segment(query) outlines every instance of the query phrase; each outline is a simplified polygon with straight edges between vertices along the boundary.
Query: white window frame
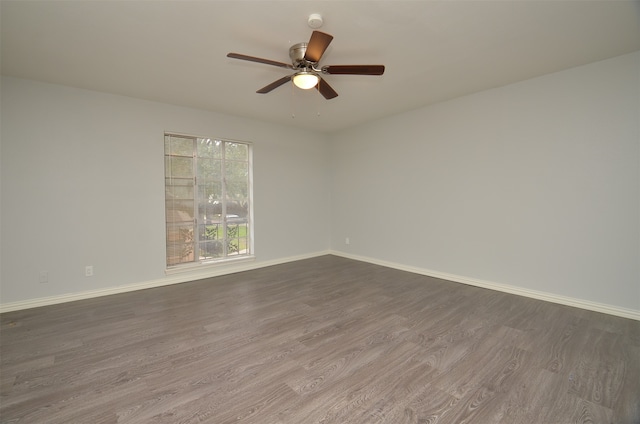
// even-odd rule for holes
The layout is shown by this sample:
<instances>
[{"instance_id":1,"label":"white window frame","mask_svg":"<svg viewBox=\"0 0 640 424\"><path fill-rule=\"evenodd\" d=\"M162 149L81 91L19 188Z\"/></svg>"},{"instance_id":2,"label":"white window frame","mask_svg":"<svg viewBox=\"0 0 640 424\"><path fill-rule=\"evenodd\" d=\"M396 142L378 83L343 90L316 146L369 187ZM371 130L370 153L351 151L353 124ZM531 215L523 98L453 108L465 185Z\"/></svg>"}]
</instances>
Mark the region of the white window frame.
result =
<instances>
[{"instance_id":1,"label":"white window frame","mask_svg":"<svg viewBox=\"0 0 640 424\"><path fill-rule=\"evenodd\" d=\"M249 142L223 138L196 136L173 132L164 132L165 146L167 137L175 137L193 140L193 200L193 212L194 220L192 229L193 237L193 260L169 265L169 223L167 218L169 210L167 194L167 183L173 177L168 175L166 165L168 156L165 148L164 156L165 168L165 253L166 268L165 272L169 274L209 265L218 265L255 259L254 250L253 187L253 144ZM198 140L208 140L222 143L221 156L222 193L221 220L220 224L223 232L222 243L223 252L220 257L213 257L201 258L199 250L200 235L199 226L207 223L200 222L199 205L199 184L203 184L198 177L198 163L197 146ZM246 253L229 254L227 240L228 216L227 212L228 206L228 200L226 195L227 185L225 166L227 162L224 145L227 143L241 144L247 146L248 186L248 209L246 219L247 234L246 239Z\"/></svg>"}]
</instances>

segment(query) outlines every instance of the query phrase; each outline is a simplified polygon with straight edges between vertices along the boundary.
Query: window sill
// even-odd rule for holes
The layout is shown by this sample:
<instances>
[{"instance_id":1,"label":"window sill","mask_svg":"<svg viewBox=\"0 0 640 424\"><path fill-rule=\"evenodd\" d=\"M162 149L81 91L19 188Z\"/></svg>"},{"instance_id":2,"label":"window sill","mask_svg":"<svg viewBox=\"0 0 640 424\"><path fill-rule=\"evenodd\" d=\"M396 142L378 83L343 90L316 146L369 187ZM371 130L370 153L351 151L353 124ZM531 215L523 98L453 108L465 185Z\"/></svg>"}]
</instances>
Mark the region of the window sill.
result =
<instances>
[{"instance_id":1,"label":"window sill","mask_svg":"<svg viewBox=\"0 0 640 424\"><path fill-rule=\"evenodd\" d=\"M253 261L255 260L255 256L253 254L248 256L243 256L235 258L231 258L220 260L201 261L201 262L185 264L165 269L165 275L172 275L190 272L202 272L215 269L218 270L227 270L228 267L232 270L234 266Z\"/></svg>"}]
</instances>

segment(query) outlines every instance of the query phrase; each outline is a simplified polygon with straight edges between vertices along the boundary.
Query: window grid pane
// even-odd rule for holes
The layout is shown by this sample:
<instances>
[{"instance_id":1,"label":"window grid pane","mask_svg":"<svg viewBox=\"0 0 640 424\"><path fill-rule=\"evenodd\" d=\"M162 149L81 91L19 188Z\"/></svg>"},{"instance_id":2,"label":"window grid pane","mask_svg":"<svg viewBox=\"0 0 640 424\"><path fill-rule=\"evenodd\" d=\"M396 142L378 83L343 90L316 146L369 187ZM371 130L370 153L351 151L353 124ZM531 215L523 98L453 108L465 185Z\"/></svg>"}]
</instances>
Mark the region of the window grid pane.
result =
<instances>
[{"instance_id":1,"label":"window grid pane","mask_svg":"<svg viewBox=\"0 0 640 424\"><path fill-rule=\"evenodd\" d=\"M250 178L249 145L245 143L211 139L172 135L166 134L165 139L165 185L167 228L167 267L184 263L213 260L224 260L224 258L251 255Z\"/></svg>"}]
</instances>

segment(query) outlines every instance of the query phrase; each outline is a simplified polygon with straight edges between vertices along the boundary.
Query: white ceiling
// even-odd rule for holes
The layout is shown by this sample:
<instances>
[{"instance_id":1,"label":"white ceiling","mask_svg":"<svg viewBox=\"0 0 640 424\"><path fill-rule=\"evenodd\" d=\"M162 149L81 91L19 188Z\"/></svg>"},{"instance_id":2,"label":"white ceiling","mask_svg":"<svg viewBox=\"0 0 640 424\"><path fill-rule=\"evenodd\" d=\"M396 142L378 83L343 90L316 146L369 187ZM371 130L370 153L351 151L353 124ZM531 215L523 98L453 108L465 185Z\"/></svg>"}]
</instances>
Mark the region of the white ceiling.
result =
<instances>
[{"instance_id":1,"label":"white ceiling","mask_svg":"<svg viewBox=\"0 0 640 424\"><path fill-rule=\"evenodd\" d=\"M242 116L319 131L329 132L452 98L635 51L640 49L640 1L535 0L469 1L241 1L1 1L1 74L84 88ZM304 91L285 85L268 94L255 94L256 90L290 73L287 69L226 58L229 51L288 63L288 46L308 39L312 30L306 23L310 13L321 13L325 21L321 30L335 36L320 64L385 64L387 69L383 76L330 75L325 77L340 96L327 101L314 90Z\"/></svg>"}]
</instances>

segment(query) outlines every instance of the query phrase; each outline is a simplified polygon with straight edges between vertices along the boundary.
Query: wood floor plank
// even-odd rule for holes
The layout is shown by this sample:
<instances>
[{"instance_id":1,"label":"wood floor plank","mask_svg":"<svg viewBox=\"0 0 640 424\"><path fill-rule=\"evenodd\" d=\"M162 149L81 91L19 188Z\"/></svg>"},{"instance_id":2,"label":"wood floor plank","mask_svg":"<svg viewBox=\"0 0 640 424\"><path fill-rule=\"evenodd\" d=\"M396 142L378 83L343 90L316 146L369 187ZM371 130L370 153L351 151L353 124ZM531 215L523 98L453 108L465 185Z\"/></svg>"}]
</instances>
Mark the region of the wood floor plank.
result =
<instances>
[{"instance_id":1,"label":"wood floor plank","mask_svg":"<svg viewBox=\"0 0 640 424\"><path fill-rule=\"evenodd\" d=\"M188 283L8 313L0 315L0 423L102 423L213 423L308 424L398 423L567 424L571 423L640 424L640 322L446 281L329 255Z\"/></svg>"}]
</instances>

